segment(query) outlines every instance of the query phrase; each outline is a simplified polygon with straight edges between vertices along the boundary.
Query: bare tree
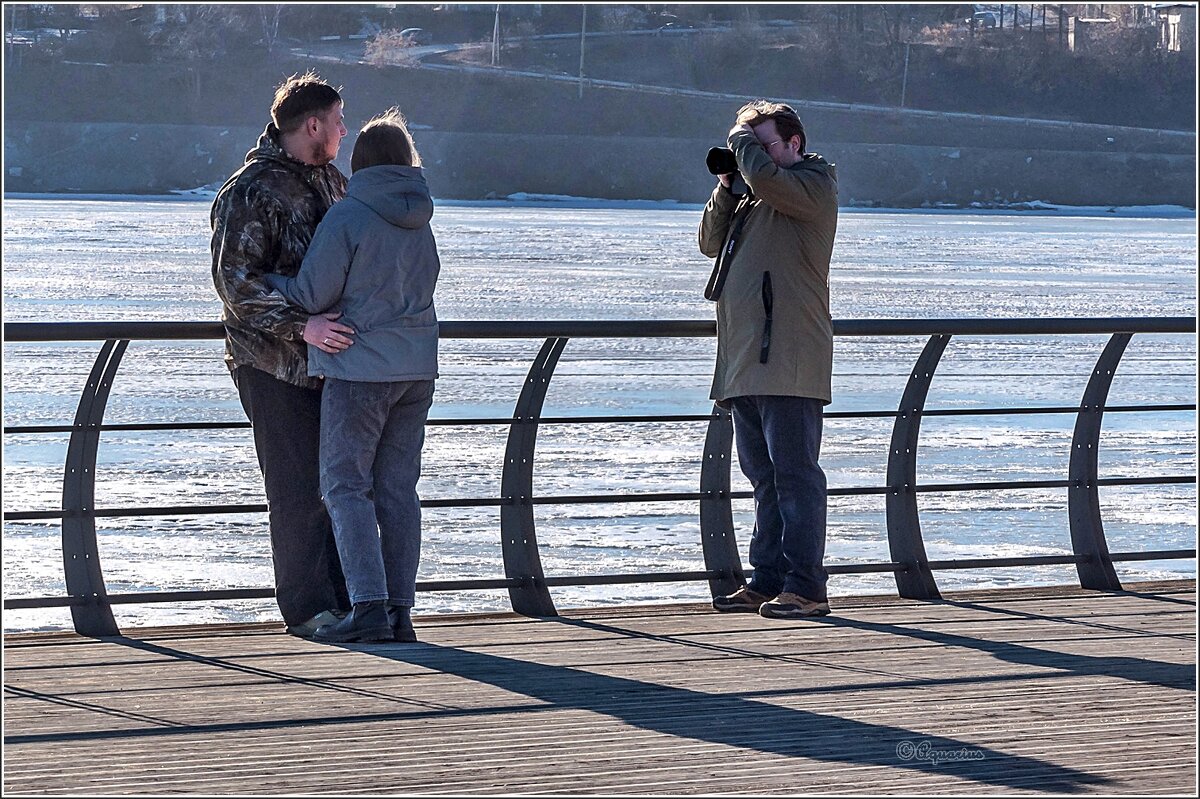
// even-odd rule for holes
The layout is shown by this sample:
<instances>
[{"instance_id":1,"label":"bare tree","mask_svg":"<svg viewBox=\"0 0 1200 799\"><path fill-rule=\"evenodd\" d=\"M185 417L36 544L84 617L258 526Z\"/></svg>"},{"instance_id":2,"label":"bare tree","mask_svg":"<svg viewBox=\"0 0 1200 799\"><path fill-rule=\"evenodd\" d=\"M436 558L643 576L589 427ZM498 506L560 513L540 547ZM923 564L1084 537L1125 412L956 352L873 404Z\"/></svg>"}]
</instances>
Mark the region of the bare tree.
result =
<instances>
[{"instance_id":1,"label":"bare tree","mask_svg":"<svg viewBox=\"0 0 1200 799\"><path fill-rule=\"evenodd\" d=\"M278 38L281 18L286 7L284 4L256 5L263 32L263 40L266 45L268 57L274 55L274 48Z\"/></svg>"}]
</instances>

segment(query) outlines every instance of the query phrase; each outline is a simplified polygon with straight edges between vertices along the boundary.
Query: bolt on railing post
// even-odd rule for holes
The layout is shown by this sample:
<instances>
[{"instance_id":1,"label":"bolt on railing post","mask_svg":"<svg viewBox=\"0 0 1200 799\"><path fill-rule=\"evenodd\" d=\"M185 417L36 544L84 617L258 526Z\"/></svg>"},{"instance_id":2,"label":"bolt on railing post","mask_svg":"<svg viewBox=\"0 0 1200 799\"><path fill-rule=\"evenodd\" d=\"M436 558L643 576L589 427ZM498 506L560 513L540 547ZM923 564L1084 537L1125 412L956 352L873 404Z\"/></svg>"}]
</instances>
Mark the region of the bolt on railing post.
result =
<instances>
[{"instance_id":1,"label":"bolt on railing post","mask_svg":"<svg viewBox=\"0 0 1200 799\"><path fill-rule=\"evenodd\" d=\"M1133 334L1119 333L1112 335L1096 364L1085 390L1076 419L1069 465L1068 509L1073 552L1085 558L1076 564L1081 587L1096 590L1122 590L1109 554L1103 529L1098 487L1098 447L1104 408L1115 371Z\"/></svg>"},{"instance_id":2,"label":"bolt on railing post","mask_svg":"<svg viewBox=\"0 0 1200 799\"><path fill-rule=\"evenodd\" d=\"M706 569L718 574L708 580L713 597L732 593L745 584L733 523L731 495L731 462L733 431L731 415L729 411L714 405L705 440L700 477L700 491L706 495L700 501L699 513L703 555Z\"/></svg>"},{"instance_id":3,"label":"bolt on railing post","mask_svg":"<svg viewBox=\"0 0 1200 799\"><path fill-rule=\"evenodd\" d=\"M501 544L506 577L521 579L521 586L508 589L513 610L522 615L538 617L558 615L544 580L537 539L532 501L534 460L539 420L551 377L568 338L547 338L530 368L516 405L509 433L502 473L501 495L506 503L500 507Z\"/></svg>"},{"instance_id":4,"label":"bolt on railing post","mask_svg":"<svg viewBox=\"0 0 1200 799\"><path fill-rule=\"evenodd\" d=\"M70 606L74 628L78 634L93 637L121 635L109 604L98 551L95 520L95 475L101 424L114 376L129 342L129 340L106 340L95 361L81 396L67 448L63 486L62 550L66 593L79 602Z\"/></svg>"},{"instance_id":5,"label":"bolt on railing post","mask_svg":"<svg viewBox=\"0 0 1200 799\"><path fill-rule=\"evenodd\" d=\"M887 469L886 517L889 547L892 561L904 564L906 568L895 573L898 593L903 597L918 599L938 599L940 595L924 549L919 520L917 497L915 491L917 450L921 418L931 382L938 363L951 337L944 334L934 334L927 342L915 365L901 399L890 445Z\"/></svg>"}]
</instances>

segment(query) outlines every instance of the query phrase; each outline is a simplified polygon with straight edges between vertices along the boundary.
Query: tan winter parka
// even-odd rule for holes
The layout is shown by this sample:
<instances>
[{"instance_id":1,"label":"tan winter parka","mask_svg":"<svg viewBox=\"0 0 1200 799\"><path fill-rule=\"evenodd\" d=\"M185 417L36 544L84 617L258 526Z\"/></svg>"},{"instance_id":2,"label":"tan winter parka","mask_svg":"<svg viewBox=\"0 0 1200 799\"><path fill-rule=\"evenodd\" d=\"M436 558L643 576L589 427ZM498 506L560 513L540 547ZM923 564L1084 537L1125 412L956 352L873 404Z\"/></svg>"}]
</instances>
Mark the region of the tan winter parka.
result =
<instances>
[{"instance_id":1,"label":"tan winter parka","mask_svg":"<svg viewBox=\"0 0 1200 799\"><path fill-rule=\"evenodd\" d=\"M829 270L838 217L836 167L816 154L807 154L790 168L777 167L751 131L734 131L728 139L752 196L746 201L718 184L705 208L699 230L699 250L715 258L727 244L732 221L741 201L746 219L729 257L728 274L716 307L718 343L711 398L720 402L737 396L770 395L809 397L830 403L833 349L829 296ZM767 315L764 302L764 280L772 297L769 346L763 363L764 331Z\"/></svg>"}]
</instances>

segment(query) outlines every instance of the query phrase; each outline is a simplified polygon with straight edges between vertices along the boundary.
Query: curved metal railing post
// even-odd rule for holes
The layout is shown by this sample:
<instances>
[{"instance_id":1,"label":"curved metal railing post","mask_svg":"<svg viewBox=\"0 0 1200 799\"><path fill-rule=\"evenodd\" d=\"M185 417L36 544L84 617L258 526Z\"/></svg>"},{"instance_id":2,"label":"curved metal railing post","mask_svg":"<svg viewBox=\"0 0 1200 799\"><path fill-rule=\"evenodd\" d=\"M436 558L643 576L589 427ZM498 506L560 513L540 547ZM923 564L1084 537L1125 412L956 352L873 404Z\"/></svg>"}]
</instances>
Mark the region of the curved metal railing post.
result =
<instances>
[{"instance_id":1,"label":"curved metal railing post","mask_svg":"<svg viewBox=\"0 0 1200 799\"><path fill-rule=\"evenodd\" d=\"M891 440L887 469L886 520L889 547L892 561L906 565L904 570L895 572L898 594L903 597L918 599L938 599L940 595L925 552L920 527L916 491L916 465L921 416L936 367L951 337L947 334L935 334L930 337L916 363L901 398Z\"/></svg>"},{"instance_id":2,"label":"curved metal railing post","mask_svg":"<svg viewBox=\"0 0 1200 799\"><path fill-rule=\"evenodd\" d=\"M1075 554L1084 557L1076 564L1081 587L1096 590L1122 590L1112 563L1103 530L1098 487L1098 448L1105 403L1116 369L1133 334L1117 333L1112 335L1096 364L1085 390L1075 424L1068 474L1070 485L1068 492L1068 505L1072 546Z\"/></svg>"},{"instance_id":3,"label":"curved metal railing post","mask_svg":"<svg viewBox=\"0 0 1200 799\"><path fill-rule=\"evenodd\" d=\"M536 534L532 501L535 448L540 416L551 377L568 338L557 337L546 339L530 369L516 405L509 433L502 474L501 495L505 503L500 508L501 543L506 577L521 579L522 586L508 589L513 611L523 615L539 617L556 616L557 612L545 583Z\"/></svg>"},{"instance_id":4,"label":"curved metal railing post","mask_svg":"<svg viewBox=\"0 0 1200 799\"><path fill-rule=\"evenodd\" d=\"M714 405L705 440L700 477L700 491L706 495L700 501L699 513L702 548L706 569L716 573L708 580L713 597L732 593L745 584L733 523L731 493L731 463L733 430L730 412Z\"/></svg>"},{"instance_id":5,"label":"curved metal railing post","mask_svg":"<svg viewBox=\"0 0 1200 799\"><path fill-rule=\"evenodd\" d=\"M113 378L130 341L109 339L105 341L94 363L80 399L67 449L63 486L62 548L66 593L76 601L70 606L75 632L92 637L121 635L108 600L99 557L95 520L95 473L101 425Z\"/></svg>"}]
</instances>

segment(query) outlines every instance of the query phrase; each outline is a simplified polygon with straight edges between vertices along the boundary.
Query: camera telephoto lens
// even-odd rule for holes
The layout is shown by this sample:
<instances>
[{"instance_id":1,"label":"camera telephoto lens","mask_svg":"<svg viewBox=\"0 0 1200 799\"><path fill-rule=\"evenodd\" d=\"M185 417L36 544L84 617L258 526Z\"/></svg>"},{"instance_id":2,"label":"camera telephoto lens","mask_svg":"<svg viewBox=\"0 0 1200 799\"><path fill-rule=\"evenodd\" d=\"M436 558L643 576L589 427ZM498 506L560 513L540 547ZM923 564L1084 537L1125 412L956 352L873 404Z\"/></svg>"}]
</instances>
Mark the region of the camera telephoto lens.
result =
<instances>
[{"instance_id":1,"label":"camera telephoto lens","mask_svg":"<svg viewBox=\"0 0 1200 799\"><path fill-rule=\"evenodd\" d=\"M738 163L734 154L729 148L721 147L713 147L708 152L706 159L706 166L711 174L718 175L735 173L739 171Z\"/></svg>"}]
</instances>

